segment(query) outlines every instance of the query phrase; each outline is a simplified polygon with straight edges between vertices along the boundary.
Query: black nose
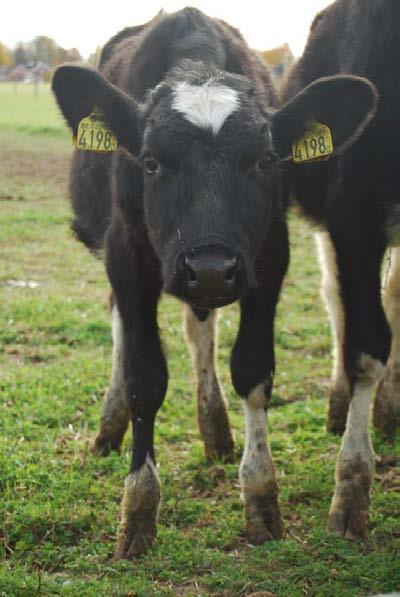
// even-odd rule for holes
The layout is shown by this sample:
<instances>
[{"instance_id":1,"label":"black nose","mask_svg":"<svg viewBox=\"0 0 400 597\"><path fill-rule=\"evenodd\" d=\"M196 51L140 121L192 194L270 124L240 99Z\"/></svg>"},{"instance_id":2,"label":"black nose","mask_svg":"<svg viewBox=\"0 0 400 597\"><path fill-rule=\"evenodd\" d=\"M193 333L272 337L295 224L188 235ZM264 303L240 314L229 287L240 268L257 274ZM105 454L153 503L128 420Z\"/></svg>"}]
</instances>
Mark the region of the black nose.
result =
<instances>
[{"instance_id":1,"label":"black nose","mask_svg":"<svg viewBox=\"0 0 400 597\"><path fill-rule=\"evenodd\" d=\"M186 273L186 284L191 293L196 292L198 293L209 292L214 288L219 292L229 292L235 287L238 265L238 261L237 257L225 258L212 257L208 256L198 256L192 257L186 256L184 262Z\"/></svg>"},{"instance_id":2,"label":"black nose","mask_svg":"<svg viewBox=\"0 0 400 597\"><path fill-rule=\"evenodd\" d=\"M191 250L179 256L176 275L179 279L179 286L180 290L177 294L199 306L218 306L237 300L241 277L240 258L224 247L206 246Z\"/></svg>"}]
</instances>

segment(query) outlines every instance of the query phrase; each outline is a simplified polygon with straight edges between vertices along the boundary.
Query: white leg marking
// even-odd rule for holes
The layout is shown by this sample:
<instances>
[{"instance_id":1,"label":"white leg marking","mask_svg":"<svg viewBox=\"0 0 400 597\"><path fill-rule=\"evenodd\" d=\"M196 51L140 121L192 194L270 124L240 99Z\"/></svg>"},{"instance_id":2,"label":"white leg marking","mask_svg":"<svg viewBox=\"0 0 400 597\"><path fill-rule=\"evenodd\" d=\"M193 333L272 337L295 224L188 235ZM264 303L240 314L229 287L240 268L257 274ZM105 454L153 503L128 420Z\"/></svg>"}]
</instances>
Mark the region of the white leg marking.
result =
<instances>
[{"instance_id":1,"label":"white leg marking","mask_svg":"<svg viewBox=\"0 0 400 597\"><path fill-rule=\"evenodd\" d=\"M281 518L277 500L278 494L278 488L273 461L268 441L267 425L265 408L266 402L263 383L255 388L243 402L246 428L245 447L240 467L239 476L241 487L246 509L246 527L250 540L256 543L261 543L270 538L280 538L283 532Z\"/></svg>"},{"instance_id":2,"label":"white leg marking","mask_svg":"<svg viewBox=\"0 0 400 597\"><path fill-rule=\"evenodd\" d=\"M391 354L396 362L400 362L400 248L391 248L390 269L388 279L384 293L384 299L383 299L386 315L390 324L393 336L392 341L392 349Z\"/></svg>"},{"instance_id":3,"label":"white leg marking","mask_svg":"<svg viewBox=\"0 0 400 597\"><path fill-rule=\"evenodd\" d=\"M354 389L354 393L351 399L346 427L339 455L339 461L351 463L358 460L366 464L371 471L373 464L373 451L369 431L369 408L373 386L357 383Z\"/></svg>"},{"instance_id":4,"label":"white leg marking","mask_svg":"<svg viewBox=\"0 0 400 597\"><path fill-rule=\"evenodd\" d=\"M366 463L371 470L373 470L374 459L369 430L369 407L372 393L377 382L382 375L384 368L381 362L372 358L364 353L361 358L360 367L362 372L359 380L355 385L353 395L351 399L345 433L343 438L339 456L339 459L353 461L360 460Z\"/></svg>"},{"instance_id":5,"label":"white leg marking","mask_svg":"<svg viewBox=\"0 0 400 597\"><path fill-rule=\"evenodd\" d=\"M128 475L125 481L125 489L121 509L122 509L121 520L117 538L116 556L130 558L134 557L144 552L152 543L156 535L156 529L160 496L160 483L157 470L150 456L148 454L145 462L140 469Z\"/></svg>"},{"instance_id":6,"label":"white leg marking","mask_svg":"<svg viewBox=\"0 0 400 597\"><path fill-rule=\"evenodd\" d=\"M331 240L328 232L320 232L315 235L316 243L322 275L322 279L321 292L330 318L333 338L333 354L334 360L332 376L333 384L348 389L349 385L344 366L344 362L343 349L345 337L345 323L344 310L340 293L340 288L338 276L338 269L336 259L335 249Z\"/></svg>"},{"instance_id":7,"label":"white leg marking","mask_svg":"<svg viewBox=\"0 0 400 597\"><path fill-rule=\"evenodd\" d=\"M336 484L330 512L329 523L330 529L341 534L350 539L364 534L368 520L369 500L369 492L374 472L374 455L369 432L369 409L371 397L376 383L381 377L383 370L382 363L365 354L360 359L360 379L356 382L350 404L346 428L343 438L336 467Z\"/></svg>"},{"instance_id":8,"label":"white leg marking","mask_svg":"<svg viewBox=\"0 0 400 597\"><path fill-rule=\"evenodd\" d=\"M189 307L185 305L184 319L186 335L190 351L195 368L198 384L203 388L205 393L209 395L213 389L213 383L216 376L216 370L217 334L218 314L216 311L212 311L205 322L200 322Z\"/></svg>"},{"instance_id":9,"label":"white leg marking","mask_svg":"<svg viewBox=\"0 0 400 597\"><path fill-rule=\"evenodd\" d=\"M374 410L374 424L385 434L394 434L396 431L396 425L400 420L400 248L393 248L391 251L390 266L387 283L384 292L384 306L387 318L391 328L392 336L391 352L389 357L384 375L377 393Z\"/></svg>"},{"instance_id":10,"label":"white leg marking","mask_svg":"<svg viewBox=\"0 0 400 597\"><path fill-rule=\"evenodd\" d=\"M182 82L178 83L173 91L173 95L172 108L179 112L189 121L196 126L203 128L210 128L215 135L217 135L227 118L240 107L239 95L237 91L212 79L201 85L192 85L186 82Z\"/></svg>"},{"instance_id":11,"label":"white leg marking","mask_svg":"<svg viewBox=\"0 0 400 597\"><path fill-rule=\"evenodd\" d=\"M216 311L212 311L205 322L200 322L189 307L185 306L184 318L185 330L189 347L196 372L197 382L197 403L199 427L205 444L206 456L211 458L217 456L231 459L233 455L233 443L227 413L227 402L220 385L216 370L217 334L217 327L218 315Z\"/></svg>"},{"instance_id":12,"label":"white leg marking","mask_svg":"<svg viewBox=\"0 0 400 597\"><path fill-rule=\"evenodd\" d=\"M113 342L112 365L112 371L111 376L110 389L115 393L123 394L124 379L123 362L123 324L117 307L115 304L112 309L112 336Z\"/></svg>"},{"instance_id":13,"label":"white leg marking","mask_svg":"<svg viewBox=\"0 0 400 597\"><path fill-rule=\"evenodd\" d=\"M244 494L261 495L265 493L270 482L276 482L274 467L268 441L268 437L266 415L264 408L266 401L263 385L260 385L251 392L248 398L243 401L243 405L245 417L245 447L240 469L240 476L242 487Z\"/></svg>"},{"instance_id":14,"label":"white leg marking","mask_svg":"<svg viewBox=\"0 0 400 597\"><path fill-rule=\"evenodd\" d=\"M115 304L112 309L112 332L113 344L112 369L109 389L107 391L105 396L99 434L95 443L95 451L99 453L107 453L111 445L114 448L118 448L127 427L129 420L129 409L125 398L124 383L123 354L123 324L117 307Z\"/></svg>"}]
</instances>

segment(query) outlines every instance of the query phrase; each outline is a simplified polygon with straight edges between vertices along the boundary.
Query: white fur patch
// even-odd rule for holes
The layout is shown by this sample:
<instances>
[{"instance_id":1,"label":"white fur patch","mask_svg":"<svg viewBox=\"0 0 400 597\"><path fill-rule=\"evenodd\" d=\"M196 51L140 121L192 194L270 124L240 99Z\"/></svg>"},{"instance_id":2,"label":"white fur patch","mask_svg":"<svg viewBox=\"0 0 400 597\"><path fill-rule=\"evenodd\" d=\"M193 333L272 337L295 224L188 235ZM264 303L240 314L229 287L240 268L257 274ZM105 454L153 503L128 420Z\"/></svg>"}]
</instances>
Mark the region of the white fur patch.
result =
<instances>
[{"instance_id":1,"label":"white fur patch","mask_svg":"<svg viewBox=\"0 0 400 597\"><path fill-rule=\"evenodd\" d=\"M388 278L384 294L384 303L385 311L391 327L392 335L393 333L392 341L391 360L396 363L400 363L400 248L396 248L391 250Z\"/></svg>"},{"instance_id":2,"label":"white fur patch","mask_svg":"<svg viewBox=\"0 0 400 597\"><path fill-rule=\"evenodd\" d=\"M263 407L266 401L263 384L255 388L243 402L245 418L245 432L246 434L244 451L240 468L240 479L243 492L247 497L266 494L267 486L271 482L275 483L275 471L269 446L267 430L266 414Z\"/></svg>"},{"instance_id":3,"label":"white fur patch","mask_svg":"<svg viewBox=\"0 0 400 597\"><path fill-rule=\"evenodd\" d=\"M199 416L207 419L212 415L212 410L220 408L218 403L222 403L223 410L227 407L227 402L220 385L218 378L216 366L216 357L218 346L218 311L212 310L205 322L199 322L190 307L185 306L184 317L184 325L189 348L196 371L197 383L197 391Z\"/></svg>"},{"instance_id":4,"label":"white fur patch","mask_svg":"<svg viewBox=\"0 0 400 597\"><path fill-rule=\"evenodd\" d=\"M109 438L115 436L123 435L128 424L129 418L129 410L127 402L125 398L123 358L123 324L117 307L115 304L112 308L112 329L113 347L112 370L109 388L106 394L103 409L100 427L99 438L104 437Z\"/></svg>"},{"instance_id":5,"label":"white fur patch","mask_svg":"<svg viewBox=\"0 0 400 597\"><path fill-rule=\"evenodd\" d=\"M216 351L218 346L217 331L218 313L216 310L212 311L205 322L199 322L191 309L185 305L184 317L184 321L186 336L194 365L196 370L197 379L204 392L207 396L211 396L213 392L214 382L216 376Z\"/></svg>"},{"instance_id":6,"label":"white fur patch","mask_svg":"<svg viewBox=\"0 0 400 597\"><path fill-rule=\"evenodd\" d=\"M359 459L367 465L369 470L372 471L374 466L373 451L369 431L369 407L373 391L383 372L384 367L380 361L373 359L370 355L362 354L360 361L360 366L362 373L361 379L355 384L353 394L351 398L346 428L342 441L339 457L339 462L355 462Z\"/></svg>"},{"instance_id":7,"label":"white fur patch","mask_svg":"<svg viewBox=\"0 0 400 597\"><path fill-rule=\"evenodd\" d=\"M117 305L113 305L111 314L112 322L113 355L112 370L110 388L112 395L116 397L116 401L123 404L125 407L124 384L123 359L123 325ZM110 410L114 410L113 406Z\"/></svg>"},{"instance_id":8,"label":"white fur patch","mask_svg":"<svg viewBox=\"0 0 400 597\"><path fill-rule=\"evenodd\" d=\"M348 387L348 382L344 364L344 356L343 352L345 336L345 321L344 310L340 293L339 276L335 249L328 232L320 232L315 235L316 243L320 265L322 273L322 280L321 293L325 302L326 307L330 317L333 340L333 351L334 361L332 377L333 383L338 387Z\"/></svg>"},{"instance_id":9,"label":"white fur patch","mask_svg":"<svg viewBox=\"0 0 400 597\"><path fill-rule=\"evenodd\" d=\"M125 480L125 484L124 501L128 508L132 510L136 509L136 506L143 505L143 500L148 498L149 493L156 493L153 488L153 486L157 487L159 492L160 483L157 469L151 457L147 454L145 462L140 469L128 475Z\"/></svg>"},{"instance_id":10,"label":"white fur patch","mask_svg":"<svg viewBox=\"0 0 400 597\"><path fill-rule=\"evenodd\" d=\"M240 104L238 92L226 85L218 84L212 81L208 82L200 86L191 85L185 82L180 82L175 88L173 92L173 97L172 108L179 112L189 121L196 126L203 128L211 128L212 132L217 135L227 118L239 108Z\"/></svg>"}]
</instances>

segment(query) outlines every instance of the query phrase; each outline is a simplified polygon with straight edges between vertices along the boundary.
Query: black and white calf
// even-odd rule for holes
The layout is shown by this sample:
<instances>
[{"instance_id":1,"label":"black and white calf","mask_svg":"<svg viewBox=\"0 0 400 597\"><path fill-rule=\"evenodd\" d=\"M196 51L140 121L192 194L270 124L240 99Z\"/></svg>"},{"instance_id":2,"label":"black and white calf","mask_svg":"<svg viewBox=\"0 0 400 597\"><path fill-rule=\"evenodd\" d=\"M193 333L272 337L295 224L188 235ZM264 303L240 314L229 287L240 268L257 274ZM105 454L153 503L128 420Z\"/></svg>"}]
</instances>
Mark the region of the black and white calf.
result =
<instances>
[{"instance_id":1,"label":"black and white calf","mask_svg":"<svg viewBox=\"0 0 400 597\"><path fill-rule=\"evenodd\" d=\"M339 156L326 162L302 166L290 165L291 186L296 199L309 219L320 226L317 242L323 273L322 289L331 320L334 344L334 363L327 429L338 434L345 431L336 469L336 487L329 517L329 528L348 537L361 535L365 532L369 507L369 492L373 476L374 461L368 426L370 400L377 382L381 379L375 404L374 419L376 426L386 433L393 434L400 411L400 264L399 249L394 249L384 299L386 317L382 303L380 273L386 247L398 245L400 228L399 159L398 145L400 130L399 104L400 100L400 3L396 0L337 0L314 20L304 54L290 74L283 95L286 102L318 77L346 72L366 77L376 85L380 96L376 116L354 144Z\"/></svg>"},{"instance_id":2,"label":"black and white calf","mask_svg":"<svg viewBox=\"0 0 400 597\"><path fill-rule=\"evenodd\" d=\"M289 155L291 144L304 130L316 105L323 106L322 116L344 143L365 120L375 101L373 88L364 80L344 76L317 82L279 111L268 72L256 54L250 50L236 30L191 8L169 15L160 15L143 27L125 29L105 46L98 71L74 67L61 67L54 76L53 89L66 120L75 134L80 120L97 107L118 138L120 147L112 157L80 151L74 153L71 174L71 194L75 217L74 228L79 238L92 250L104 248L107 271L112 288L114 352L113 372L95 449L100 455L119 447L130 418L133 428L133 454L131 470L126 480L116 554L131 557L143 551L155 536L160 493L153 443L155 417L167 390L167 368L157 328L157 304L163 288L186 303L186 328L198 380L198 419L207 457L233 458L233 444L225 402L215 369L216 338L214 309L240 299L241 321L231 360L232 381L238 394L243 397L246 422L246 445L239 474L246 507L246 526L250 539L257 543L283 534L277 498L278 489L266 433L266 412L275 369L273 335L275 309L288 261L288 245L280 161ZM347 112L349 99L357 94L361 102Z\"/></svg>"}]
</instances>

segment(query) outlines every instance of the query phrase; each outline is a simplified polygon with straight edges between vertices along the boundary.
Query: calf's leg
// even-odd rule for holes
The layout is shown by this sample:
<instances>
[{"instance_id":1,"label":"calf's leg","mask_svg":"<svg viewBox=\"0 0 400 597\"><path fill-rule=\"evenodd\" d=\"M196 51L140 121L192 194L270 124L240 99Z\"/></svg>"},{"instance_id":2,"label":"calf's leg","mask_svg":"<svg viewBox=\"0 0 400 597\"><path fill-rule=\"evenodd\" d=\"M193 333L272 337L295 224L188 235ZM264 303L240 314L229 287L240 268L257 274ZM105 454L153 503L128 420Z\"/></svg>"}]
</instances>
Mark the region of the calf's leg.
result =
<instances>
[{"instance_id":1,"label":"calf's leg","mask_svg":"<svg viewBox=\"0 0 400 597\"><path fill-rule=\"evenodd\" d=\"M121 520L117 540L116 556L131 558L144 552L152 543L156 535L156 528L160 496L160 484L155 463L154 440L154 428L156 414L163 401L167 387L167 369L158 333L156 321L156 305L150 300L148 306L143 304L140 313L130 313L130 317L124 320L124 362L126 395L131 413L133 433L133 451L130 473L126 479L122 508Z\"/></svg>"},{"instance_id":2,"label":"calf's leg","mask_svg":"<svg viewBox=\"0 0 400 597\"><path fill-rule=\"evenodd\" d=\"M384 293L384 304L385 310L392 332L392 342L390 356L383 376L380 382L374 404L373 421L376 428L384 435L394 440L396 432L396 428L400 423L400 249L396 248L391 250L390 266L388 279Z\"/></svg>"},{"instance_id":3,"label":"calf's leg","mask_svg":"<svg viewBox=\"0 0 400 597\"><path fill-rule=\"evenodd\" d=\"M344 362L344 344L345 322L344 312L340 292L340 283L338 277L338 273L335 250L327 232L320 232L315 235L317 248L322 274L321 293L324 299L330 319L333 339L333 355L334 359L329 400L329 409L327 423L327 430L332 433L342 435L345 429L350 397L350 388Z\"/></svg>"},{"instance_id":4,"label":"calf's leg","mask_svg":"<svg viewBox=\"0 0 400 597\"><path fill-rule=\"evenodd\" d=\"M123 360L123 331L121 317L114 299L111 311L113 348L112 369L110 384L105 396L104 403L99 432L96 438L93 449L94 453L104 456L108 455L111 450L119 451L123 438L128 426L130 417L128 404L126 400L124 387Z\"/></svg>"},{"instance_id":5,"label":"calf's leg","mask_svg":"<svg viewBox=\"0 0 400 597\"><path fill-rule=\"evenodd\" d=\"M260 544L268 540L281 538L283 534L283 527L278 500L278 485L268 439L266 415L269 389L263 383L253 389L244 400L243 404L245 416L246 435L245 440L245 447L240 467L239 478L245 505L245 516L246 530L249 540L255 544Z\"/></svg>"},{"instance_id":6,"label":"calf's leg","mask_svg":"<svg viewBox=\"0 0 400 597\"><path fill-rule=\"evenodd\" d=\"M184 307L184 323L189 346L196 372L197 384L197 410L199 427L204 443L206 457L210 459L217 457L232 462L234 458L234 446L227 411L227 403L220 385L216 371L217 333L217 312L213 310L205 321L200 322L189 306Z\"/></svg>"},{"instance_id":7,"label":"calf's leg","mask_svg":"<svg viewBox=\"0 0 400 597\"><path fill-rule=\"evenodd\" d=\"M382 374L390 348L390 333L381 302L380 291L380 266L385 247L384 240L369 235L356 218L352 222L350 212L346 220L337 213L338 220L332 227L331 235L336 251L345 320L344 358L347 375L349 380L351 397L346 426L336 466L335 483L335 490L328 518L328 529L350 539L363 536L366 530L369 512L369 495L374 473L374 459L369 430L369 410L371 397L375 386ZM343 223L349 224L349 220L353 225L344 230Z\"/></svg>"},{"instance_id":8,"label":"calf's leg","mask_svg":"<svg viewBox=\"0 0 400 597\"><path fill-rule=\"evenodd\" d=\"M125 237L118 231L116 234L108 238L107 265L108 274L112 285L121 319L123 336L122 345L125 395L129 407L133 433L133 451L130 472L125 481L125 486L121 509L121 519L117 537L116 557L132 558L144 552L153 542L156 536L158 511L160 500L160 484L155 462L154 437L154 429L156 414L163 401L167 388L168 374L157 326L157 306L161 288L161 282L158 271L151 268L142 258L148 247L140 247L140 252L133 247L120 244Z\"/></svg>"},{"instance_id":9,"label":"calf's leg","mask_svg":"<svg viewBox=\"0 0 400 597\"><path fill-rule=\"evenodd\" d=\"M289 256L286 225L277 219L261 254L260 261L257 265L259 286L241 301L241 317L238 336L232 353L231 364L232 381L237 392L243 399L246 431L244 451L240 467L239 477L245 506L245 521L247 534L251 542L259 544L271 539L281 538L283 534L283 527L278 500L278 485L268 440L266 413L271 394L275 368L274 347L274 323L275 311L283 278L287 268Z\"/></svg>"},{"instance_id":10,"label":"calf's leg","mask_svg":"<svg viewBox=\"0 0 400 597\"><path fill-rule=\"evenodd\" d=\"M360 372L351 397L346 428L343 438L337 462L335 476L335 490L329 514L328 529L349 539L361 537L365 534L369 513L369 495L374 473L374 457L369 430L369 411L371 396L373 389L383 370L383 363L365 354L361 358L359 364Z\"/></svg>"},{"instance_id":11,"label":"calf's leg","mask_svg":"<svg viewBox=\"0 0 400 597\"><path fill-rule=\"evenodd\" d=\"M117 540L116 556L130 558L141 554L151 545L155 538L160 496L160 484L155 463L154 440L154 428L156 414L163 401L167 388L167 369L159 337L156 320L156 305L150 300L146 306L142 303L140 313L130 313L130 317L124 320L124 362L126 395L131 412L133 435L133 451L130 473L126 479L122 508L121 520Z\"/></svg>"}]
</instances>

